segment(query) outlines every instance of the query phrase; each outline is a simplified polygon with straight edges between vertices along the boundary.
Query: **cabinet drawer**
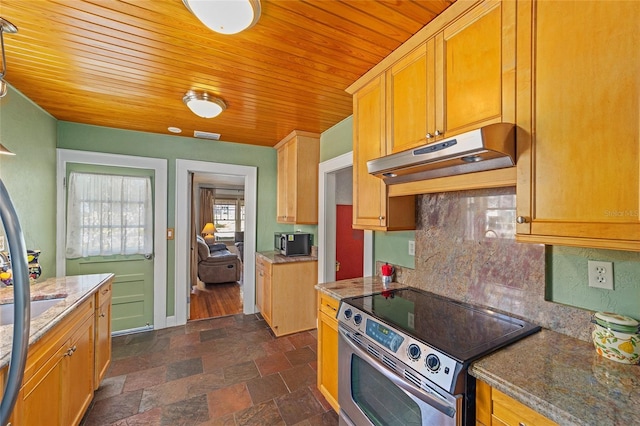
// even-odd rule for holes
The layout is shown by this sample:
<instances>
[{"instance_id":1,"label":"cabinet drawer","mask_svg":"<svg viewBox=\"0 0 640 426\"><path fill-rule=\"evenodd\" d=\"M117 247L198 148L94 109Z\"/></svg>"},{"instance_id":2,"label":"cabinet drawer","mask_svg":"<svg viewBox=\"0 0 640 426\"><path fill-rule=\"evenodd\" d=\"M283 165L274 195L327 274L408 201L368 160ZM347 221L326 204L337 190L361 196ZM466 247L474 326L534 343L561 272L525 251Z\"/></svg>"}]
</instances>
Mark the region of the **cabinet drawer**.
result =
<instances>
[{"instance_id":1,"label":"cabinet drawer","mask_svg":"<svg viewBox=\"0 0 640 426\"><path fill-rule=\"evenodd\" d=\"M112 283L110 281L109 283L102 286L99 290L97 294L97 307L100 307L105 301L109 301L111 298L112 287Z\"/></svg>"},{"instance_id":2,"label":"cabinet drawer","mask_svg":"<svg viewBox=\"0 0 640 426\"><path fill-rule=\"evenodd\" d=\"M339 305L339 301L327 295L321 293L320 295L319 310L337 321L336 316L338 309Z\"/></svg>"},{"instance_id":3,"label":"cabinet drawer","mask_svg":"<svg viewBox=\"0 0 640 426\"><path fill-rule=\"evenodd\" d=\"M510 426L532 425L543 426L557 426L557 424L531 409L494 388L492 389L493 409L492 424L504 424Z\"/></svg>"}]
</instances>

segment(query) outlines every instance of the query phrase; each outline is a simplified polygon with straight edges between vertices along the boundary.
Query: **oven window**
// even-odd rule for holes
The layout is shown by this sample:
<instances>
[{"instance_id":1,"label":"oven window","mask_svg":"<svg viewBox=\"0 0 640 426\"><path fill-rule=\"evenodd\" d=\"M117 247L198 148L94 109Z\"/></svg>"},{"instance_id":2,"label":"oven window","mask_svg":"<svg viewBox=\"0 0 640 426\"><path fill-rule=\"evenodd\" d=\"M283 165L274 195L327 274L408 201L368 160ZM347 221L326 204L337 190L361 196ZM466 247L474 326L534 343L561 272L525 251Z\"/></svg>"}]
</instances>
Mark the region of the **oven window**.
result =
<instances>
[{"instance_id":1,"label":"oven window","mask_svg":"<svg viewBox=\"0 0 640 426\"><path fill-rule=\"evenodd\" d=\"M389 425L407 426L412 425L422 425L420 408L416 402L409 397L404 392L366 362L354 354L351 358L351 383L352 399L365 414L374 425L382 426Z\"/></svg>"}]
</instances>

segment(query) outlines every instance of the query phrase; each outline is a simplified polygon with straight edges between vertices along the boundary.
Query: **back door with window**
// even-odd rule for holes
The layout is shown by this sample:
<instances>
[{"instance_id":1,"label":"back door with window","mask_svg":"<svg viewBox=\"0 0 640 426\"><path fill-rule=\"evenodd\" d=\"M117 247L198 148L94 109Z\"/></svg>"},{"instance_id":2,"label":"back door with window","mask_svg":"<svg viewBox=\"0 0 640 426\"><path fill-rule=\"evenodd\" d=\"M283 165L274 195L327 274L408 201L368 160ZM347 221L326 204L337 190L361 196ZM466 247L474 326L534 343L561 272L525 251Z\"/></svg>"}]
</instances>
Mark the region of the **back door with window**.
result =
<instances>
[{"instance_id":1,"label":"back door with window","mask_svg":"<svg viewBox=\"0 0 640 426\"><path fill-rule=\"evenodd\" d=\"M136 221L145 220L153 222L153 170L79 164L68 164L66 173L67 211L67 244L66 275L75 275L101 273L113 273L115 277L113 287L112 314L112 330L119 331L153 327L153 223L148 224L150 231L144 232L144 237L150 237L151 247L134 249L129 242L126 249L115 247L112 254L107 254L110 245L116 246L120 236L128 235L128 239L143 238L138 229L142 224L135 225ZM85 187L81 192L80 199L69 192L74 190L71 185L86 184L91 175L100 175L114 177L98 186ZM79 237L70 237L70 227L75 227L76 232L85 232L85 244L89 240L89 248L70 247L70 240L77 244ZM142 192L145 180L149 182L151 200L140 201L146 197ZM124 224L123 229L108 230L114 215L119 216L114 222ZM106 188L120 185L120 189L111 187L114 192L109 195ZM76 197L74 205L69 204L70 197ZM95 230L96 226L102 226L100 231ZM148 219L140 219L136 216L142 216ZM102 250L102 254L95 251Z\"/></svg>"}]
</instances>

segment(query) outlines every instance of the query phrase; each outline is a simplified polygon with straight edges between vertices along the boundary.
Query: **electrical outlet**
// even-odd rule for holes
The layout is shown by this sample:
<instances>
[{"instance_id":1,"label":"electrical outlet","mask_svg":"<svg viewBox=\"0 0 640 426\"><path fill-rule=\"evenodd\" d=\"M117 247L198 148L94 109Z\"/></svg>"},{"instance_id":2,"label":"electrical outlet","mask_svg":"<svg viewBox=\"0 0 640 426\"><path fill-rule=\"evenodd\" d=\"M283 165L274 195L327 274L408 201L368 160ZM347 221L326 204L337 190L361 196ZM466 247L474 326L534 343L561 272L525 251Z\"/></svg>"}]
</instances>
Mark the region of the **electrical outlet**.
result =
<instances>
[{"instance_id":1,"label":"electrical outlet","mask_svg":"<svg viewBox=\"0 0 640 426\"><path fill-rule=\"evenodd\" d=\"M5 238L4 236L0 236L0 251L5 251Z\"/></svg>"},{"instance_id":2,"label":"electrical outlet","mask_svg":"<svg viewBox=\"0 0 640 426\"><path fill-rule=\"evenodd\" d=\"M613 262L595 261L590 260L588 263L588 269L589 287L595 287L610 290L614 290L613 269Z\"/></svg>"},{"instance_id":3,"label":"electrical outlet","mask_svg":"<svg viewBox=\"0 0 640 426\"><path fill-rule=\"evenodd\" d=\"M412 256L415 256L415 241L411 240L408 243L408 254Z\"/></svg>"}]
</instances>

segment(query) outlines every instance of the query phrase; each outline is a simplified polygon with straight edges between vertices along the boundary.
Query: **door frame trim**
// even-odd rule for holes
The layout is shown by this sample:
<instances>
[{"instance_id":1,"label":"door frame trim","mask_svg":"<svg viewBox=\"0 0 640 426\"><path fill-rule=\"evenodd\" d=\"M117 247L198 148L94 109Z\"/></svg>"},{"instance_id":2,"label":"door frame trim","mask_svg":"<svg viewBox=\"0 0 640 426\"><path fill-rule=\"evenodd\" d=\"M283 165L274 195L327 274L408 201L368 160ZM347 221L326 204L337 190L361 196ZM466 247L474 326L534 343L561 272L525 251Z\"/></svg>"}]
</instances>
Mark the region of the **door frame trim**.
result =
<instances>
[{"instance_id":1,"label":"door frame trim","mask_svg":"<svg viewBox=\"0 0 640 426\"><path fill-rule=\"evenodd\" d=\"M243 314L252 314L256 312L255 303L255 268L257 197L257 168L253 166L247 166L191 160L176 159L175 241L175 306L174 310L175 320L175 325L184 325L187 321L187 304L186 299L189 293L190 238L189 234L190 222L190 206L191 192L189 186L189 173L195 173L226 174L227 175L244 176L245 188L245 227L243 273Z\"/></svg>"},{"instance_id":2,"label":"door frame trim","mask_svg":"<svg viewBox=\"0 0 640 426\"><path fill-rule=\"evenodd\" d=\"M56 275L61 278L66 272L65 258L66 220L66 192L64 188L64 183L67 163L76 163L155 170L154 182L154 260L153 329L159 329L167 327L166 303L167 295L167 273L166 269L167 261L167 244L165 234L167 227L167 221L168 161L164 159L85 151L62 149L58 148L57 153L56 189L58 189L56 197L57 208L56 223Z\"/></svg>"},{"instance_id":3,"label":"door frame trim","mask_svg":"<svg viewBox=\"0 0 640 426\"><path fill-rule=\"evenodd\" d=\"M319 206L318 229L318 282L323 283L335 281L336 243L336 184L335 173L346 168L353 166L353 151L351 151L325 161L319 164ZM373 231L364 230L364 234L363 269L363 276L373 276Z\"/></svg>"}]
</instances>

